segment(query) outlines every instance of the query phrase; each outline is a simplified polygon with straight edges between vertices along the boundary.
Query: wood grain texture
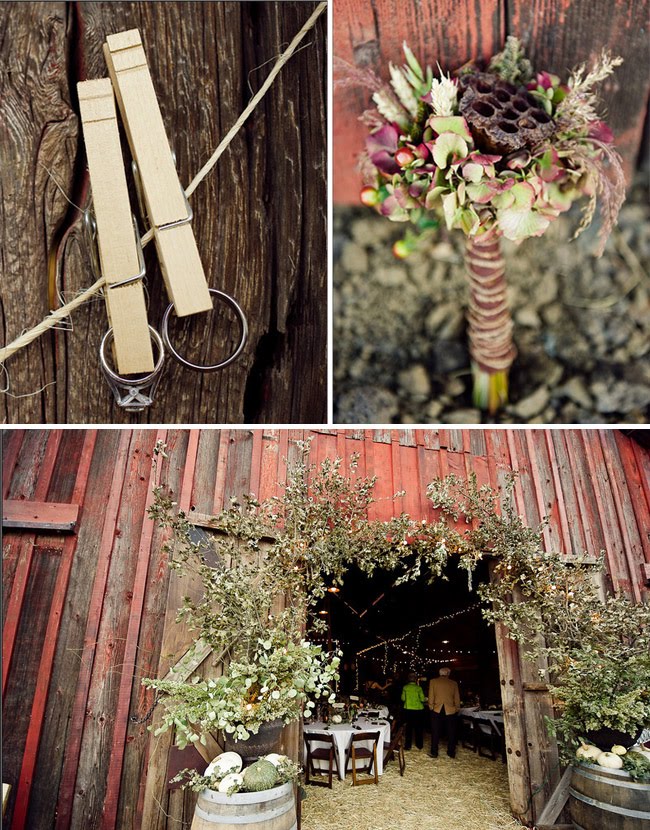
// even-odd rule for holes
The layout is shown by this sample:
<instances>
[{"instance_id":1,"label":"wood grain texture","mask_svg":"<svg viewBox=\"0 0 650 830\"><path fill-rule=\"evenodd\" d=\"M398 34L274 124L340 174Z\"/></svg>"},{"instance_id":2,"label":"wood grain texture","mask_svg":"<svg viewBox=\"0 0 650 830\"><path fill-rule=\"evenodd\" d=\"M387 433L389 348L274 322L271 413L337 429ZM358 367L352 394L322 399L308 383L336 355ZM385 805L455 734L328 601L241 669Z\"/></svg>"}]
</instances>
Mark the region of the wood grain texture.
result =
<instances>
[{"instance_id":1,"label":"wood grain texture","mask_svg":"<svg viewBox=\"0 0 650 830\"><path fill-rule=\"evenodd\" d=\"M625 63L603 87L604 109L622 155L629 182L640 151L650 83L647 72L639 72L639 65L647 65L650 58L650 43L647 32L648 0L542 0L505 2L501 0L449 2L414 2L398 3L393 0L366 0L363 4L350 0L335 0L333 54L361 68L368 67L387 80L388 62L403 64L402 41L406 40L418 58L433 65L438 61L444 70L454 69L471 59L487 58L501 47L507 34L514 34L522 40L535 67L554 72L564 77L580 62L593 60L604 47L625 58ZM358 155L362 151L367 130L357 119L370 104L371 91L359 88L342 88L335 90L334 125L334 203L357 204L361 181L356 169Z\"/></svg>"},{"instance_id":2,"label":"wood grain texture","mask_svg":"<svg viewBox=\"0 0 650 830\"><path fill-rule=\"evenodd\" d=\"M210 286L228 292L240 303L249 320L249 342L240 360L220 373L200 376L169 360L153 409L135 417L118 409L98 369L98 344L106 328L106 314L100 297L73 314L74 331L44 336L8 361L13 394L27 394L56 379L56 384L28 398L4 397L2 419L10 423L317 423L326 418L326 239L325 20L323 15L307 38L308 46L297 52L191 200L195 215L192 225ZM30 3L4 4L0 10L7 32L0 45L0 61L13 71L2 76L2 232L3 338L6 343L44 318L48 310L46 253L68 206L40 163L47 164L73 199L86 199L81 185L85 165L77 123L74 81L106 76L101 46L108 34L137 27L144 41L165 124L176 153L180 179L185 186L210 155L267 75L271 64L316 8L313 2L255 3L87 3L75 5ZM229 310L220 310L169 326L176 348L191 361L205 364L225 357L228 339L236 336L237 325ZM67 301L92 282L88 257L78 227L69 234L61 260L62 292ZM168 302L152 244L146 250L150 322L157 327Z\"/></svg>"}]
</instances>

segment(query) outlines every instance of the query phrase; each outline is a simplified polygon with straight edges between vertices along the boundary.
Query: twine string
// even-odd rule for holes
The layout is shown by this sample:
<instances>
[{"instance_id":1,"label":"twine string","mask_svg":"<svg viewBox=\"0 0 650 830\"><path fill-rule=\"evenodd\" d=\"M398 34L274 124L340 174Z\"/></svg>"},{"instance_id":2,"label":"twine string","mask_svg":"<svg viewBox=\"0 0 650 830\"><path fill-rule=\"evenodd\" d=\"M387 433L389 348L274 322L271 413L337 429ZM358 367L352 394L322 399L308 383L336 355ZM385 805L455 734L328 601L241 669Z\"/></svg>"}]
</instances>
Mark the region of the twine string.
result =
<instances>
[{"instance_id":1,"label":"twine string","mask_svg":"<svg viewBox=\"0 0 650 830\"><path fill-rule=\"evenodd\" d=\"M314 26L318 18L327 7L327 2L321 2L293 39L288 47L276 62L265 81L219 144L208 160L194 177L185 190L185 194L189 198L203 180L214 167L220 157L269 89L280 71L293 55L301 41ZM102 289L106 280L102 277L68 303L51 312L37 325L24 333L0 350L0 364L4 364L7 359L54 327ZM153 239L154 231L150 230L140 239L143 247Z\"/></svg>"}]
</instances>

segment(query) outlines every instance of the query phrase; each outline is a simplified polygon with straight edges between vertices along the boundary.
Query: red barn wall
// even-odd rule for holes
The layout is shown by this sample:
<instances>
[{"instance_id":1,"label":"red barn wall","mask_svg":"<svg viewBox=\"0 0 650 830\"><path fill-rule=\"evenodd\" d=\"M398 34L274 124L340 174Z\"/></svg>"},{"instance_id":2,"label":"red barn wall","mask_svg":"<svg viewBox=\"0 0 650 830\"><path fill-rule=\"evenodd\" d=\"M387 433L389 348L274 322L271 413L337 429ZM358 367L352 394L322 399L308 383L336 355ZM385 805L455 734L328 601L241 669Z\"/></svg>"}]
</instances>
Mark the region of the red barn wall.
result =
<instances>
[{"instance_id":1,"label":"red barn wall","mask_svg":"<svg viewBox=\"0 0 650 830\"><path fill-rule=\"evenodd\" d=\"M10 430L3 433L3 495L9 508L20 502L80 507L74 533L6 529L3 542L4 724L3 777L13 788L5 825L14 828L140 828L144 809L149 740L146 725L130 721L145 714L153 698L139 686L141 678L158 673L169 658L160 645L165 619L176 598L168 598L169 574L161 551L162 535L145 513L154 480L151 462L156 439L168 443L160 474L183 509L205 514L217 513L230 496L252 491L262 499L275 493L286 478L286 461L298 456L297 440L312 437L312 460L358 453L361 472L378 476L377 495L387 497L404 488L406 495L395 502L380 500L370 512L380 519L402 509L421 519L434 516L425 496L425 485L438 475L476 473L479 482L499 486L510 468L518 469L517 507L530 524L549 514L546 546L567 552L605 552L611 587L640 598L647 593L646 577L650 564L650 453L618 431L538 430L137 430ZM159 826L177 827L192 814L192 797L161 788L156 797L172 818Z\"/></svg>"}]
</instances>

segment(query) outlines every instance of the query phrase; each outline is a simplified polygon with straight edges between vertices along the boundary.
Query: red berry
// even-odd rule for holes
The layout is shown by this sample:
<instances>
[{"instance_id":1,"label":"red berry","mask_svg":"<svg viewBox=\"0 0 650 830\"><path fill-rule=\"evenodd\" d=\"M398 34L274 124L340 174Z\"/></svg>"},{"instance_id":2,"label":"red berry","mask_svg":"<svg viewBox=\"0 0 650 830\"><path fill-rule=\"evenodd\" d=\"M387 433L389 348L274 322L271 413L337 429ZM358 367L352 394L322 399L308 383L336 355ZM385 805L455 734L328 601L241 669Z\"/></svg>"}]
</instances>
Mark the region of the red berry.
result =
<instances>
[{"instance_id":1,"label":"red berry","mask_svg":"<svg viewBox=\"0 0 650 830\"><path fill-rule=\"evenodd\" d=\"M366 186L361 190L360 195L360 199L363 204L368 207L375 207L379 203L380 199L378 191L374 188L370 186Z\"/></svg>"},{"instance_id":2,"label":"red berry","mask_svg":"<svg viewBox=\"0 0 650 830\"><path fill-rule=\"evenodd\" d=\"M413 153L410 149L404 147L397 150L395 154L395 160L397 164L401 167L406 167L414 161L415 157Z\"/></svg>"},{"instance_id":3,"label":"red berry","mask_svg":"<svg viewBox=\"0 0 650 830\"><path fill-rule=\"evenodd\" d=\"M410 251L409 244L404 240L402 239L395 242L392 248L392 252L395 257L399 259L405 259L409 255Z\"/></svg>"}]
</instances>

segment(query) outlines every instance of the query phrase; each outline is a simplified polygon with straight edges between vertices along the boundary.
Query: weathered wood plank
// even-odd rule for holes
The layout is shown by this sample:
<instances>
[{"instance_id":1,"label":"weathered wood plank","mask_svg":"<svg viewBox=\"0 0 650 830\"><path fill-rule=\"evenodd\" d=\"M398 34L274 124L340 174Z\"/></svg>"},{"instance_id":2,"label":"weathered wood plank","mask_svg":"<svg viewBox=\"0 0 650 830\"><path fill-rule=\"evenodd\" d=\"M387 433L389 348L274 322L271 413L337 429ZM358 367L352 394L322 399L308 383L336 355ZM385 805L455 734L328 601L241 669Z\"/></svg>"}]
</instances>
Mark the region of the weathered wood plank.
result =
<instances>
[{"instance_id":1,"label":"weathered wood plank","mask_svg":"<svg viewBox=\"0 0 650 830\"><path fill-rule=\"evenodd\" d=\"M145 454L144 464L149 464L150 470L148 478L145 474L146 485L143 518L137 550L137 564L132 587L128 594L131 600L123 655L119 665L121 674L115 712L112 746L108 762L107 783L101 816L101 827L105 830L113 830L116 826L126 738L128 728L130 705L136 671L136 660L139 636L150 564L154 526L154 521L149 515L149 509L153 502L153 488L159 484L159 469L151 463L151 455ZM165 442L166 430L157 430L156 435L156 442Z\"/></svg>"},{"instance_id":2,"label":"weathered wood plank","mask_svg":"<svg viewBox=\"0 0 650 830\"><path fill-rule=\"evenodd\" d=\"M0 10L4 35L0 47L0 64L11 71L3 72L0 84L0 123L2 214L0 225L0 247L3 251L0 339L4 344L41 321L49 311L48 290L47 251L55 236L56 227L65 216L72 217L73 213L45 169L50 169L74 202L77 196L72 185L72 172L77 150L77 119L71 105L66 73L69 19L65 3L4 3ZM48 386L34 396L22 397L58 380L53 351L53 338L47 336L15 356L8 365L11 392L18 394L17 398L3 396L1 420L5 423L37 423L47 420L53 421L55 396L61 390L56 386Z\"/></svg>"},{"instance_id":3,"label":"weathered wood plank","mask_svg":"<svg viewBox=\"0 0 650 830\"><path fill-rule=\"evenodd\" d=\"M624 436L617 430L614 436L624 469L624 476L629 492L633 507L633 514L638 528L646 562L650 563L650 505L645 497L644 486L644 478L649 478L638 463L632 440ZM646 452L639 447L641 453ZM646 485L650 486L650 482L646 481Z\"/></svg>"},{"instance_id":4,"label":"weathered wood plank","mask_svg":"<svg viewBox=\"0 0 650 830\"><path fill-rule=\"evenodd\" d=\"M134 662L128 660L137 642L137 629L129 634L130 621L137 619L143 586L136 584L136 575L141 577L148 560L147 533L140 549L141 536L145 523L150 526L149 519L144 516L149 493L148 486L156 433L150 430L136 430L131 433L128 454L124 464L125 476L117 515L111 559L101 605L98 609L99 621L85 712L85 719L79 757L74 795L71 828L102 827L108 813L105 808L111 780L108 773L116 752L115 731L118 726L118 716L129 701ZM119 782L119 767L115 772ZM97 769L102 769L102 775L97 775ZM123 743L118 734L118 743Z\"/></svg>"},{"instance_id":5,"label":"weathered wood plank","mask_svg":"<svg viewBox=\"0 0 650 830\"><path fill-rule=\"evenodd\" d=\"M641 601L641 589L638 578L638 570L644 558L642 545L623 467L615 439L611 430L599 430L598 433L607 470L609 474L610 488L610 497L613 501L624 545L624 550L632 596L637 602Z\"/></svg>"},{"instance_id":6,"label":"weathered wood plank","mask_svg":"<svg viewBox=\"0 0 650 830\"><path fill-rule=\"evenodd\" d=\"M66 830L71 824L77 791L76 784L86 722L88 701L101 621L101 617L111 561L117 519L126 470L126 464L130 435L126 431L121 434L115 458L114 472L107 498L105 495L105 509L97 562L87 616L86 627L72 712L61 779L56 819L56 830Z\"/></svg>"},{"instance_id":7,"label":"weathered wood plank","mask_svg":"<svg viewBox=\"0 0 650 830\"><path fill-rule=\"evenodd\" d=\"M545 825L554 825L561 813L568 798L570 781L572 770L571 765L566 769L538 819L538 827Z\"/></svg>"},{"instance_id":8,"label":"weathered wood plank","mask_svg":"<svg viewBox=\"0 0 650 830\"><path fill-rule=\"evenodd\" d=\"M79 510L79 506L75 504L61 504L49 502L43 502L11 501L3 501L2 520L2 527L7 528L14 528L49 531L72 531L76 524Z\"/></svg>"},{"instance_id":9,"label":"weathered wood plank","mask_svg":"<svg viewBox=\"0 0 650 830\"><path fill-rule=\"evenodd\" d=\"M167 533L156 525L151 546L152 550L142 623L138 643L138 656L130 709L132 716L141 721L145 713L149 711L154 699L154 693L141 686L142 678L156 676L160 658L170 573L168 565L168 554L162 549ZM117 826L137 830L145 827L142 820L146 779L150 745L150 734L147 729L149 722L134 722L130 719L127 737L120 793L120 802ZM161 477L174 492L180 492L183 464L187 449L188 431L170 430L167 437L167 459L160 459Z\"/></svg>"},{"instance_id":10,"label":"weathered wood plank","mask_svg":"<svg viewBox=\"0 0 650 830\"><path fill-rule=\"evenodd\" d=\"M36 682L36 691L29 722L29 726L25 742L25 748L16 797L14 816L18 826L23 826L26 820L38 750L50 686L51 673L55 654L63 609L66 598L72 564L76 548L77 536L67 538L64 542L45 633ZM85 431L81 455L77 465L77 475L72 496L75 508L84 501L97 435L96 431Z\"/></svg>"},{"instance_id":11,"label":"weathered wood plank","mask_svg":"<svg viewBox=\"0 0 650 830\"><path fill-rule=\"evenodd\" d=\"M325 49L326 15L322 15L307 39L309 45L296 53L193 198L195 236L210 285L235 296L249 319L249 342L240 360L221 372L203 375L186 370L170 359L152 410L133 416L118 408L100 374L97 355L107 318L100 299L73 313L74 331L41 338L8 361L14 394L30 393L55 380L56 384L31 397L3 398L3 421L18 423L315 423L326 420L326 212ZM240 115L250 95L249 86L258 90L269 71L269 64L301 28L315 8L316 3L199 3L171 4L92 2L69 7L62 3L18 3L2 7L6 32L0 60L13 71L2 76L3 191L3 335L6 342L42 320L48 312L47 253L57 224L67 215L66 224L76 217L40 163L50 168L74 202L86 202L87 186L74 103L74 81L107 75L100 47L107 34L135 27L143 34L167 131L177 155L181 182L186 186ZM171 334L178 350L196 363L214 362L239 327L229 311L219 308L187 322L173 321ZM71 231L61 257L62 291L67 300L92 281L80 229ZM153 247L146 250L150 322L157 327L167 302Z\"/></svg>"},{"instance_id":12,"label":"weathered wood plank","mask_svg":"<svg viewBox=\"0 0 650 830\"><path fill-rule=\"evenodd\" d=\"M616 144L624 159L629 183L636 162L641 142L650 84L647 74L638 72L639 61L650 59L650 46L645 26L650 10L647 0L532 0L517 0L505 6L507 31L521 38L537 71L545 70L556 73L565 79L571 69L584 62L591 63L603 48L624 58L624 64L617 69L613 78L603 85L604 112L616 138Z\"/></svg>"},{"instance_id":13,"label":"weathered wood plank","mask_svg":"<svg viewBox=\"0 0 650 830\"><path fill-rule=\"evenodd\" d=\"M36 536L28 533L21 540L21 550L17 560L12 582L3 627L2 649L3 653L2 668L2 690L5 691L13 654L14 647L30 572ZM44 449L43 459L38 472L38 477L34 490L35 501L44 501L49 489L62 436L60 430L54 430L47 434L47 442Z\"/></svg>"},{"instance_id":14,"label":"weathered wood plank","mask_svg":"<svg viewBox=\"0 0 650 830\"><path fill-rule=\"evenodd\" d=\"M3 779L12 786L5 826L17 830L25 826L23 808L19 815L15 813L16 798L18 794L31 712L37 690L38 669L48 622L48 614L61 557L62 540L58 547L35 546L33 560L25 588L23 610L16 633L15 652L20 658L13 661L3 696L3 724L11 726L3 730Z\"/></svg>"},{"instance_id":15,"label":"weathered wood plank","mask_svg":"<svg viewBox=\"0 0 650 830\"><path fill-rule=\"evenodd\" d=\"M3 461L2 484L2 499L7 498L15 467L19 457L25 430L14 429L16 430L5 430L2 434L2 455Z\"/></svg>"}]
</instances>

